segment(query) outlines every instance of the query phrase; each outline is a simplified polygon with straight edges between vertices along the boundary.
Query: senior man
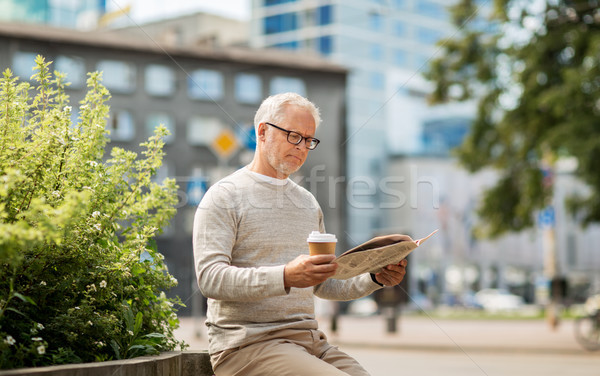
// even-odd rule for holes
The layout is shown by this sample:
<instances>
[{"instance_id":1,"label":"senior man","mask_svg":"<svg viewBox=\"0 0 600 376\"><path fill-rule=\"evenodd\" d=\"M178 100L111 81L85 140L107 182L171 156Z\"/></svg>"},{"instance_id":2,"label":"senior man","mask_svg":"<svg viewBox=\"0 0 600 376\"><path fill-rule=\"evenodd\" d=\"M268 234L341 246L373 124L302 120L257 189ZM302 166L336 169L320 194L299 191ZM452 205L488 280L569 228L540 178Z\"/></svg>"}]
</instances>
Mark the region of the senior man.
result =
<instances>
[{"instance_id":1,"label":"senior man","mask_svg":"<svg viewBox=\"0 0 600 376\"><path fill-rule=\"evenodd\" d=\"M346 280L327 279L335 274L337 264L331 263L335 255L309 255L306 240L311 231L325 232L323 215L318 203L312 194L288 178L304 164L310 150L315 150L320 141L314 136L321 119L318 108L305 98L292 92L267 97L257 110L254 121L257 143L255 154L251 163L213 185L202 199L195 216L193 242L195 266L200 291L208 300L207 321L211 361L216 376L289 375L368 375L367 371L353 358L328 343L315 320L313 295L329 300L351 300L365 296L384 286L392 286L401 282L405 274L406 261L388 266L379 274L365 274Z\"/></svg>"}]
</instances>

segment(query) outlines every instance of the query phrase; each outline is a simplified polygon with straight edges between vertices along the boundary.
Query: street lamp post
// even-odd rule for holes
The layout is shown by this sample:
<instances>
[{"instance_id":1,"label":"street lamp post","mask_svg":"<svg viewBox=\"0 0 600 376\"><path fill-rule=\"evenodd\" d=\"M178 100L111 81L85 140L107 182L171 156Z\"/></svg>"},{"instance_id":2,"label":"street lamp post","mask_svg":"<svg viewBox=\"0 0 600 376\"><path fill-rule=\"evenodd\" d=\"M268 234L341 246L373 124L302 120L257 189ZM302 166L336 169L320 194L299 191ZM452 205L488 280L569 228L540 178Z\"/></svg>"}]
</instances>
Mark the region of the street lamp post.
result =
<instances>
[{"instance_id":1,"label":"street lamp post","mask_svg":"<svg viewBox=\"0 0 600 376\"><path fill-rule=\"evenodd\" d=\"M555 330L559 324L559 319L558 308L560 296L556 288L554 288L554 281L557 280L559 273L558 269L555 233L555 211L552 202L553 193L547 206L540 212L539 218L540 226L542 230L543 264L543 268L544 276L550 284L549 288L550 294L546 309L546 317L551 329ZM544 189L553 189L554 181L554 170L551 156L547 157L543 166L542 165L543 183Z\"/></svg>"}]
</instances>

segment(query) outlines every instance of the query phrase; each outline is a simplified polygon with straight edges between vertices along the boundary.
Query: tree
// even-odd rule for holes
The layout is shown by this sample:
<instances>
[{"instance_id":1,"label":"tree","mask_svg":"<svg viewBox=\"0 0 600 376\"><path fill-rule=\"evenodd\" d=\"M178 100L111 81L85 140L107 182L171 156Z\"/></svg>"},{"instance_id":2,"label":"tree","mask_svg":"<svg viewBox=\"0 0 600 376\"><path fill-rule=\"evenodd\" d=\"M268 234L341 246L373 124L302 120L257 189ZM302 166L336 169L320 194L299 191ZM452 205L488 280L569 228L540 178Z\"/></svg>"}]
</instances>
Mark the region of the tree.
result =
<instances>
[{"instance_id":1,"label":"tree","mask_svg":"<svg viewBox=\"0 0 600 376\"><path fill-rule=\"evenodd\" d=\"M576 158L577 168L574 174L590 187L589 195L569 198L567 205L586 224L600 220L600 174L597 167L600 155L600 0L570 0L495 0L491 3L471 0L461 0L450 9L453 23L458 27L457 36L442 42L443 54L432 62L426 77L434 82L434 90L430 98L432 103L472 100L478 101L477 112L470 131L463 143L456 151L459 161L472 172L492 167L498 171L499 177L495 185L485 191L478 213L483 223L479 228L479 235L494 237L510 231L519 231L535 225L535 213L549 204L552 194L552 186L545 183L545 171L559 158Z\"/></svg>"},{"instance_id":2,"label":"tree","mask_svg":"<svg viewBox=\"0 0 600 376\"><path fill-rule=\"evenodd\" d=\"M64 74L50 72L48 63L38 55L32 83L21 82L7 69L0 80L0 369L125 358L171 350L182 344L174 338L173 331L179 324L175 312L179 299L167 298L164 291L175 285L176 281L167 271L153 238L175 213L176 183L170 178L159 184L151 179L162 163L165 128L161 127L142 145L142 158L133 152L114 147L110 156L105 158L107 139L105 126L109 108L105 103L111 95L101 84L101 74L97 72L89 74L87 95L81 103L79 121L72 122Z\"/></svg>"}]
</instances>

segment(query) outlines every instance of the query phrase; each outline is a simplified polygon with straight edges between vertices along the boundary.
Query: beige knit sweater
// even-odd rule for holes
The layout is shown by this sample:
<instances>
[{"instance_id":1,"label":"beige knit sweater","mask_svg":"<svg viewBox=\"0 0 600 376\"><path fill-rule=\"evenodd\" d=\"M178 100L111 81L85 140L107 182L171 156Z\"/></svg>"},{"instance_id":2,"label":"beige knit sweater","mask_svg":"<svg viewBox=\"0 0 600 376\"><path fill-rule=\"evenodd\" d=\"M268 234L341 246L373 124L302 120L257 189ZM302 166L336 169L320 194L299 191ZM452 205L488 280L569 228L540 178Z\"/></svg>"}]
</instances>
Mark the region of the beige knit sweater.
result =
<instances>
[{"instance_id":1,"label":"beige knit sweater","mask_svg":"<svg viewBox=\"0 0 600 376\"><path fill-rule=\"evenodd\" d=\"M313 288L297 288L285 289L283 274L285 264L302 254L308 254L307 235L314 230L324 231L322 211L313 195L289 179L285 185L275 185L260 179L245 167L213 185L206 193L197 210L194 223L193 244L196 274L201 292L208 300L207 322L209 338L209 350L211 354L259 340L261 335L275 330L291 328L316 329L317 325L314 315L313 293L321 298L335 300L351 300L367 295L381 287L366 274L344 281L331 279Z\"/></svg>"}]
</instances>

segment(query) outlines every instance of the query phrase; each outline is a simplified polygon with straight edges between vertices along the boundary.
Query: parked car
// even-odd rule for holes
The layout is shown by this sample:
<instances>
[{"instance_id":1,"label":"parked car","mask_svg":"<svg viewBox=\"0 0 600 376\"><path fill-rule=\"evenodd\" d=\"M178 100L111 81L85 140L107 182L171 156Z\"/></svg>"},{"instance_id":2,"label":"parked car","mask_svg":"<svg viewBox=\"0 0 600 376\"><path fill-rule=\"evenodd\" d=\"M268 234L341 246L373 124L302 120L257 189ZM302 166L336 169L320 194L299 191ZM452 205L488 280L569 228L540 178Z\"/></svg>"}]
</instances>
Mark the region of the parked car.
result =
<instances>
[{"instance_id":1,"label":"parked car","mask_svg":"<svg viewBox=\"0 0 600 376\"><path fill-rule=\"evenodd\" d=\"M482 289L475 294L475 301L482 306L484 310L492 312L517 310L523 307L524 303L523 297L511 293L502 289L493 289L490 288L486 289Z\"/></svg>"}]
</instances>

